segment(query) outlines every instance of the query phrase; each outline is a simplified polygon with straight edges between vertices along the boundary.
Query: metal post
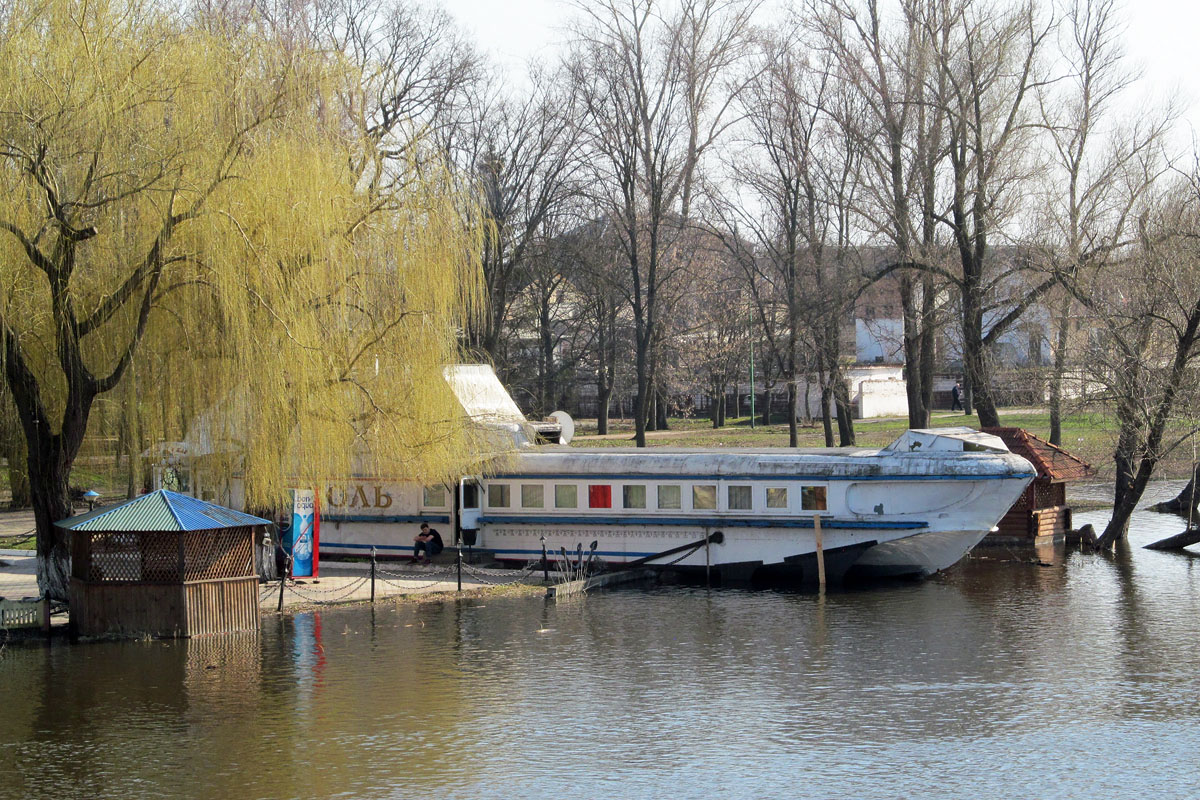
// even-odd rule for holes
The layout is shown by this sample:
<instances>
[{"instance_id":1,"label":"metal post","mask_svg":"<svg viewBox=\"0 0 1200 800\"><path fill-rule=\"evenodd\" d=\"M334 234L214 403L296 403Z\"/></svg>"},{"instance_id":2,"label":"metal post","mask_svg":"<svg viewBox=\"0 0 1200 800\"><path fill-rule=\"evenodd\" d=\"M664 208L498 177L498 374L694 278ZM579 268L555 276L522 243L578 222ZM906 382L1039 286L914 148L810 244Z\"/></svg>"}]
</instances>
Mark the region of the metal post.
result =
<instances>
[{"instance_id":1,"label":"metal post","mask_svg":"<svg viewBox=\"0 0 1200 800\"><path fill-rule=\"evenodd\" d=\"M711 588L711 568L710 545L711 537L706 529L705 542L704 540L706 559L706 588Z\"/></svg>"},{"instance_id":2,"label":"metal post","mask_svg":"<svg viewBox=\"0 0 1200 800\"><path fill-rule=\"evenodd\" d=\"M457 589L460 593L462 589L462 548L461 541L457 547Z\"/></svg>"},{"instance_id":3,"label":"metal post","mask_svg":"<svg viewBox=\"0 0 1200 800\"><path fill-rule=\"evenodd\" d=\"M281 573L279 591L280 593L277 607L277 611L282 611L285 583L288 571L285 564L285 568Z\"/></svg>"},{"instance_id":4,"label":"metal post","mask_svg":"<svg viewBox=\"0 0 1200 800\"><path fill-rule=\"evenodd\" d=\"M548 571L548 557L546 547L546 540L544 534L540 538L542 553L542 565L544 578L544 582L549 582Z\"/></svg>"},{"instance_id":5,"label":"metal post","mask_svg":"<svg viewBox=\"0 0 1200 800\"><path fill-rule=\"evenodd\" d=\"M824 590L826 583L825 562L824 564L821 518L819 514L814 514L814 527L816 554L818 571L818 583L821 590Z\"/></svg>"},{"instance_id":6,"label":"metal post","mask_svg":"<svg viewBox=\"0 0 1200 800\"><path fill-rule=\"evenodd\" d=\"M371 565L370 569L371 591L370 597L372 605L375 601L375 594L376 568L377 564L376 559L376 549L373 545L371 548Z\"/></svg>"}]
</instances>

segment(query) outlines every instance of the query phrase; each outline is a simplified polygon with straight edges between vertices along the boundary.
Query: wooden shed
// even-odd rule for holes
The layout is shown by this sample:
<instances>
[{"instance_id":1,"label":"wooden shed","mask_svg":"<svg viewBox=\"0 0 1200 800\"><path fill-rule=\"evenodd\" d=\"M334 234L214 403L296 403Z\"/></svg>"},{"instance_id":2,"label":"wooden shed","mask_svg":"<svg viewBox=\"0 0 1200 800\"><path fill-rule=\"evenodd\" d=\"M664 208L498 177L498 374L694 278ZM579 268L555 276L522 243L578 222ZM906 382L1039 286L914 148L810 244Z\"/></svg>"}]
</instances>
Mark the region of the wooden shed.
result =
<instances>
[{"instance_id":1,"label":"wooden shed","mask_svg":"<svg viewBox=\"0 0 1200 800\"><path fill-rule=\"evenodd\" d=\"M103 508L56 523L70 532L72 562L69 601L71 628L80 635L120 635L166 637L186 637L211 633L259 630L258 579L254 562L255 529L269 521L164 489L112 507Z\"/></svg>"},{"instance_id":2,"label":"wooden shed","mask_svg":"<svg viewBox=\"0 0 1200 800\"><path fill-rule=\"evenodd\" d=\"M1066 504L1066 483L1088 478L1096 474L1091 466L1064 450L1020 428L995 427L981 429L986 433L1000 437L1012 452L1028 460L1035 467L1037 475L998 525L998 530L990 534L984 541L1034 543L1048 542L1063 536L1073 528L1071 510Z\"/></svg>"}]
</instances>

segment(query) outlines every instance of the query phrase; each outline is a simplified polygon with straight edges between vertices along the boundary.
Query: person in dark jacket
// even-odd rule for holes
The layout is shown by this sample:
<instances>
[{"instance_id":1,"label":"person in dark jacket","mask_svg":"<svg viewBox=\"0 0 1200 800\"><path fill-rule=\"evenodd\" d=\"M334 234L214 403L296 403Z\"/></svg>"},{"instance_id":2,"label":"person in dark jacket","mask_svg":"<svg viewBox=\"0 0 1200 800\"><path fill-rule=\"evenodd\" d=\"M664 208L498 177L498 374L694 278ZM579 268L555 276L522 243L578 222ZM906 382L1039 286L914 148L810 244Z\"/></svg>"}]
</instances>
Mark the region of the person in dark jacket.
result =
<instances>
[{"instance_id":1,"label":"person in dark jacket","mask_svg":"<svg viewBox=\"0 0 1200 800\"><path fill-rule=\"evenodd\" d=\"M425 553L425 558L428 562L445 548L439 532L431 528L428 523L421 523L420 532L414 539L414 550L413 563L422 563L422 549Z\"/></svg>"},{"instance_id":2,"label":"person in dark jacket","mask_svg":"<svg viewBox=\"0 0 1200 800\"><path fill-rule=\"evenodd\" d=\"M951 391L952 400L951 411L958 410L963 410L963 407L961 403L961 385L957 381Z\"/></svg>"}]
</instances>

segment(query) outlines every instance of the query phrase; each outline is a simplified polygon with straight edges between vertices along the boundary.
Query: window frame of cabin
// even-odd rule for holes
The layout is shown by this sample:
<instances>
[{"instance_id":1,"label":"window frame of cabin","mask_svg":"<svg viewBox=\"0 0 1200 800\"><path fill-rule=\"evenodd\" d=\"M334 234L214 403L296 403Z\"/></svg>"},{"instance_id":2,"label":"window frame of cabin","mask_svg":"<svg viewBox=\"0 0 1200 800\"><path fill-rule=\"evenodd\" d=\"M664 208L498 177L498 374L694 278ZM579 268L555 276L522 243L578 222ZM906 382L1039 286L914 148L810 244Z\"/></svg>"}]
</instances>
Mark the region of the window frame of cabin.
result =
<instances>
[{"instance_id":1,"label":"window frame of cabin","mask_svg":"<svg viewBox=\"0 0 1200 800\"><path fill-rule=\"evenodd\" d=\"M714 511L718 510L720 496L718 491L718 487L716 483L693 483L691 486L691 510L696 511ZM711 492L711 505L702 505L697 502L702 489L706 494Z\"/></svg>"},{"instance_id":2,"label":"window frame of cabin","mask_svg":"<svg viewBox=\"0 0 1200 800\"><path fill-rule=\"evenodd\" d=\"M648 501L648 493L646 484L622 484L621 491L622 508L626 509L641 510L646 510ZM631 489L635 491L641 489L641 504L638 505L629 503Z\"/></svg>"},{"instance_id":3,"label":"window frame of cabin","mask_svg":"<svg viewBox=\"0 0 1200 800\"><path fill-rule=\"evenodd\" d=\"M726 484L726 509L732 511L754 511L754 497L753 486L749 484ZM744 498L745 505L740 505L735 506L734 501L735 491L739 498L739 504Z\"/></svg>"},{"instance_id":4,"label":"window frame of cabin","mask_svg":"<svg viewBox=\"0 0 1200 800\"><path fill-rule=\"evenodd\" d=\"M608 510L613 508L613 499L612 484L587 484L587 491L588 509Z\"/></svg>"},{"instance_id":5,"label":"window frame of cabin","mask_svg":"<svg viewBox=\"0 0 1200 800\"><path fill-rule=\"evenodd\" d=\"M441 485L433 486L422 486L422 508L430 508L443 509L447 507L447 503L448 493L445 486ZM433 491L440 492L440 502L431 502L429 494Z\"/></svg>"},{"instance_id":6,"label":"window frame of cabin","mask_svg":"<svg viewBox=\"0 0 1200 800\"><path fill-rule=\"evenodd\" d=\"M538 483L522 483L520 486L520 494L521 508L526 509L545 509L545 485ZM531 503L527 502L527 492L530 494L536 494L536 503Z\"/></svg>"},{"instance_id":7,"label":"window frame of cabin","mask_svg":"<svg viewBox=\"0 0 1200 800\"><path fill-rule=\"evenodd\" d=\"M578 494L578 484L568 484L556 483L554 486L554 508L559 509L579 509ZM568 505L560 502L560 490L564 491L569 490L571 497L571 503Z\"/></svg>"},{"instance_id":8,"label":"window frame of cabin","mask_svg":"<svg viewBox=\"0 0 1200 800\"><path fill-rule=\"evenodd\" d=\"M489 483L487 487L487 508L507 509L512 507L512 498L511 485L507 483ZM493 490L503 495L504 503L499 503L493 502Z\"/></svg>"},{"instance_id":9,"label":"window frame of cabin","mask_svg":"<svg viewBox=\"0 0 1200 800\"><path fill-rule=\"evenodd\" d=\"M656 498L656 509L661 510L678 511L682 510L682 484L660 484L656 486L655 500ZM663 490L668 490L673 489L675 493L674 505L664 505Z\"/></svg>"},{"instance_id":10,"label":"window frame of cabin","mask_svg":"<svg viewBox=\"0 0 1200 800\"><path fill-rule=\"evenodd\" d=\"M807 485L801 487L801 511L828 511L828 486ZM815 503L809 498L816 499Z\"/></svg>"},{"instance_id":11,"label":"window frame of cabin","mask_svg":"<svg viewBox=\"0 0 1200 800\"><path fill-rule=\"evenodd\" d=\"M787 511L789 507L789 494L788 487L784 486L768 486L764 488L764 509L769 512L773 512L778 513ZM772 492L782 492L783 501L782 505L772 505Z\"/></svg>"}]
</instances>

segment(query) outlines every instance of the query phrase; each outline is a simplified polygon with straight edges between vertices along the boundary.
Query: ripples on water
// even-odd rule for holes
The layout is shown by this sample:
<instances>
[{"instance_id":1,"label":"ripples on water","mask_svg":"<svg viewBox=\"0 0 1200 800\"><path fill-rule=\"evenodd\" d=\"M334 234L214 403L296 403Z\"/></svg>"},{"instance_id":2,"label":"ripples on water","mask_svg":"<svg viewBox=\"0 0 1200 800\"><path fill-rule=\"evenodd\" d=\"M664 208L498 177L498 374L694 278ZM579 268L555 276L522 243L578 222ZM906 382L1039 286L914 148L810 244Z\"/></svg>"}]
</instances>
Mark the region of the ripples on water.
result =
<instances>
[{"instance_id":1,"label":"ripples on water","mask_svg":"<svg viewBox=\"0 0 1200 800\"><path fill-rule=\"evenodd\" d=\"M347 608L266 620L260 638L219 637L191 641L9 647L0 662L0 796L74 798L202 797L493 798L583 797L1105 797L1198 795L1200 610L1196 556L1142 551L1140 545L1181 529L1178 518L1141 513L1127 550L1112 558L1053 548L1039 551L987 549L935 580L826 595L671 588L611 592L569 602L492 598L414 607ZM1077 515L1077 522L1103 523L1104 513Z\"/></svg>"}]
</instances>

